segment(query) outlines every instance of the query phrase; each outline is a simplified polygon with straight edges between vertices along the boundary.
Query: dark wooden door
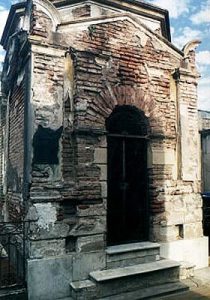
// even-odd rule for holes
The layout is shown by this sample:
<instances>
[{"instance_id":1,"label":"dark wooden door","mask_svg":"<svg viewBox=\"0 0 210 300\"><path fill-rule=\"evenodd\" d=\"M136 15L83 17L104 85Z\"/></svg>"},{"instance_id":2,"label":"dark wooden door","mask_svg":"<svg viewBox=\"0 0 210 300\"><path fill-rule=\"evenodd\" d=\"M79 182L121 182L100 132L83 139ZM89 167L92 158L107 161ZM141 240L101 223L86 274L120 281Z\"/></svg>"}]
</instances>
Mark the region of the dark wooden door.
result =
<instances>
[{"instance_id":1,"label":"dark wooden door","mask_svg":"<svg viewBox=\"0 0 210 300\"><path fill-rule=\"evenodd\" d=\"M147 142L145 138L136 136L119 134L110 134L108 137L108 181L107 224L107 239L108 245L113 245L138 241L143 241L148 240L148 210L147 187Z\"/></svg>"}]
</instances>

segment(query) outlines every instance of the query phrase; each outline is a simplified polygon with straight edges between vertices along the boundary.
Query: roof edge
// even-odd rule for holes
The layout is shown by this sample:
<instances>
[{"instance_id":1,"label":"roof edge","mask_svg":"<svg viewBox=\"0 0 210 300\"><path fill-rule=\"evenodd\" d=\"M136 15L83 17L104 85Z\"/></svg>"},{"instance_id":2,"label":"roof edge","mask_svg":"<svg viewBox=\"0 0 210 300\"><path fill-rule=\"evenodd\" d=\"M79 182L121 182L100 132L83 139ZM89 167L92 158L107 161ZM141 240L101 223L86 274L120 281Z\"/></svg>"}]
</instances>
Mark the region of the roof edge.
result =
<instances>
[{"instance_id":1,"label":"roof edge","mask_svg":"<svg viewBox=\"0 0 210 300\"><path fill-rule=\"evenodd\" d=\"M110 0L90 0L98 3L108 5L113 5L111 6L120 9L126 8L127 13L128 12L132 12L136 13L136 11L134 8L126 6L127 5L132 4L136 6L137 7L141 7L148 10L160 13L163 17L164 18L160 18L157 20L161 21L161 26L164 37L170 42L171 42L170 23L169 18L169 14L168 10L164 9L152 4L143 2L136 0L125 0L127 1L116 0L111 2ZM74 4L81 3L81 0L51 0L52 3L55 7L60 8L60 7ZM145 16L149 17L150 13L146 14L145 12ZM83 0L84 2L89 0Z\"/></svg>"},{"instance_id":2,"label":"roof edge","mask_svg":"<svg viewBox=\"0 0 210 300\"><path fill-rule=\"evenodd\" d=\"M27 3L26 1L24 2L18 3L11 6L7 19L3 32L0 42L0 43L3 47L6 51L6 49L8 38L9 37L12 25L16 16L17 15L21 15L23 12L26 7ZM20 10L23 9L22 13L21 12L17 13L18 10Z\"/></svg>"}]
</instances>

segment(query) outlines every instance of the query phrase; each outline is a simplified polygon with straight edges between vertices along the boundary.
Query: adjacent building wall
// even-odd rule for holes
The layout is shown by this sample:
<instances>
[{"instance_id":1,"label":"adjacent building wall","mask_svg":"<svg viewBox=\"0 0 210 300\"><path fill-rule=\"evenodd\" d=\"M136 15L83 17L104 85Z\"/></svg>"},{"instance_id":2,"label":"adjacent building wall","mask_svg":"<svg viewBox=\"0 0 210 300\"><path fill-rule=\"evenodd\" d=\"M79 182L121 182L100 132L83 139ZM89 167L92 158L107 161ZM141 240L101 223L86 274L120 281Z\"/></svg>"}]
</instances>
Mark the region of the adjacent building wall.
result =
<instances>
[{"instance_id":1,"label":"adjacent building wall","mask_svg":"<svg viewBox=\"0 0 210 300\"><path fill-rule=\"evenodd\" d=\"M4 203L5 203L4 194L3 187L4 189L5 171L5 150L6 146L5 144L7 140L6 135L6 121L7 105L6 100L2 92L1 87L1 83L0 85L0 220L3 220L4 216L3 217ZM1 76L1 72L0 74Z\"/></svg>"},{"instance_id":2,"label":"adjacent building wall","mask_svg":"<svg viewBox=\"0 0 210 300\"><path fill-rule=\"evenodd\" d=\"M201 111L200 109L199 114L199 127L201 138L201 148L202 168L202 192L209 192L210 190L210 112L206 111Z\"/></svg>"}]
</instances>

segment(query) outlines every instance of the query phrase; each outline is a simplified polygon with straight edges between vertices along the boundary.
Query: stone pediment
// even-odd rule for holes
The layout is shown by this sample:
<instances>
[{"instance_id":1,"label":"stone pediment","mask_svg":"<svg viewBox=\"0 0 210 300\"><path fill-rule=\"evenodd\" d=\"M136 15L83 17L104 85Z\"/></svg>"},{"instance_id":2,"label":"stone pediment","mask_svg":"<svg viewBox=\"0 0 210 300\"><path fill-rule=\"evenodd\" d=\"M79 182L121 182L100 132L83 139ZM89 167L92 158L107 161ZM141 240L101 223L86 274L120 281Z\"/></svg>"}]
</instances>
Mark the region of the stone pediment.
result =
<instances>
[{"instance_id":1,"label":"stone pediment","mask_svg":"<svg viewBox=\"0 0 210 300\"><path fill-rule=\"evenodd\" d=\"M94 18L89 18L81 20L76 20L64 23L58 26L58 31L61 33L65 33L71 34L71 40L76 42L77 38L77 33L83 31L90 31L94 26L98 24L109 23L116 23L123 21L128 21L129 26L131 27L131 31L135 32L136 39L137 39L139 44L143 47L147 44L148 38L152 40L153 47L158 50L170 52L175 58L176 56L179 60L183 56L183 52L177 48L170 42L166 38L162 36L157 32L150 29L148 25L146 25L137 17L128 13L122 13L120 14L116 14L108 16L102 16Z\"/></svg>"},{"instance_id":2,"label":"stone pediment","mask_svg":"<svg viewBox=\"0 0 210 300\"><path fill-rule=\"evenodd\" d=\"M65 1L53 0L52 2L59 11L63 22L67 22L79 19L86 18L105 16L109 16L115 14L121 14L128 13L139 19L142 23L148 26L151 30L156 31L170 41L170 33L168 17L168 11L146 3L142 1L136 1L132 0L126 1L113 0L115 1L106 0L78 1L74 0L70 1Z\"/></svg>"}]
</instances>

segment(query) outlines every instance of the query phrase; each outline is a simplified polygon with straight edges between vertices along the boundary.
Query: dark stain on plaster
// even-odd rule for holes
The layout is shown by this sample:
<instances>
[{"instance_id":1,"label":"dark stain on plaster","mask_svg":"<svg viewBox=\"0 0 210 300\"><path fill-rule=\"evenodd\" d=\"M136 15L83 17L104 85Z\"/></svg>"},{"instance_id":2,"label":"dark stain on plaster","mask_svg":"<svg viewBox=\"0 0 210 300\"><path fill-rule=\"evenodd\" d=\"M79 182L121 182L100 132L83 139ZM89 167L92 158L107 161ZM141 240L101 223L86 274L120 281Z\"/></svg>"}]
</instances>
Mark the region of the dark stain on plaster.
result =
<instances>
[{"instance_id":1,"label":"dark stain on plaster","mask_svg":"<svg viewBox=\"0 0 210 300\"><path fill-rule=\"evenodd\" d=\"M83 5L85 6L81 6L72 10L72 14L74 18L75 19L89 17L91 16L91 6L89 5Z\"/></svg>"},{"instance_id":2,"label":"dark stain on plaster","mask_svg":"<svg viewBox=\"0 0 210 300\"><path fill-rule=\"evenodd\" d=\"M9 188L13 191L17 192L21 192L22 185L21 184L21 178L18 174L17 168L13 167L10 161L11 160L8 160L7 171L7 184Z\"/></svg>"},{"instance_id":3,"label":"dark stain on plaster","mask_svg":"<svg viewBox=\"0 0 210 300\"><path fill-rule=\"evenodd\" d=\"M62 125L59 129L55 130L54 130L50 128L45 128L40 125L39 125L37 130L33 138L33 147L34 151L33 160L33 164L53 164L57 165L59 162L58 158L59 144L59 140L61 136L63 128Z\"/></svg>"}]
</instances>

